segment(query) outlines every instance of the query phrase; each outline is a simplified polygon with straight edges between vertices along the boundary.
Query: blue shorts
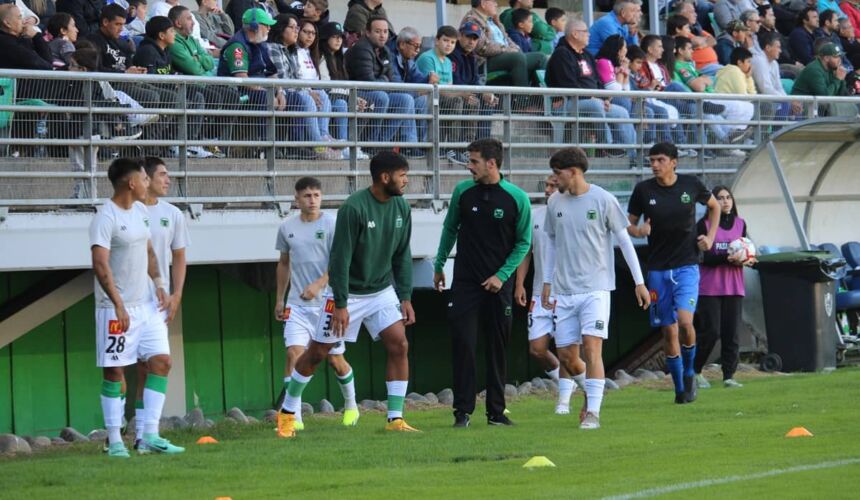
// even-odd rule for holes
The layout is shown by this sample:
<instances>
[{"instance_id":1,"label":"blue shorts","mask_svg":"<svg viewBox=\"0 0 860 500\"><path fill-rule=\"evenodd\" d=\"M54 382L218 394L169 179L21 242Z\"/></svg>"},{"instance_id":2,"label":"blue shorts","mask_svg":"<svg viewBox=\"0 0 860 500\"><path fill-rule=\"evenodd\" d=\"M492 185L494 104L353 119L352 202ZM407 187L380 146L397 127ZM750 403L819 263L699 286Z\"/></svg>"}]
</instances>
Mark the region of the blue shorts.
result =
<instances>
[{"instance_id":1,"label":"blue shorts","mask_svg":"<svg viewBox=\"0 0 860 500\"><path fill-rule=\"evenodd\" d=\"M672 325L678 321L677 310L684 310L695 313L699 287L699 267L694 264L673 269L657 271L649 271L647 277L647 283L651 296L650 319L652 328Z\"/></svg>"}]
</instances>

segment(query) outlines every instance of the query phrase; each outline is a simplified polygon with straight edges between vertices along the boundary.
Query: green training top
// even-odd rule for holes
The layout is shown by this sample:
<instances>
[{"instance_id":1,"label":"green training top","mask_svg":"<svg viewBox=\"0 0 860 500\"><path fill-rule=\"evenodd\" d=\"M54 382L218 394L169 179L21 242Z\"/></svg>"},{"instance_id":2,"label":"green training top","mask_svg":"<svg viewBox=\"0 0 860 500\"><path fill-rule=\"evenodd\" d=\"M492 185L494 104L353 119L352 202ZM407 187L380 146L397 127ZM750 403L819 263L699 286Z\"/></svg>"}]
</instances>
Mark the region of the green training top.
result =
<instances>
[{"instance_id":1,"label":"green training top","mask_svg":"<svg viewBox=\"0 0 860 500\"><path fill-rule=\"evenodd\" d=\"M368 188L350 195L338 211L329 264L329 281L335 301L335 307L346 308L348 295L369 295L383 290L390 285L393 279L398 297L402 300L411 300L412 286L412 260L410 244L411 234L411 213L409 205L402 197L394 197L383 203L377 200Z\"/></svg>"}]
</instances>

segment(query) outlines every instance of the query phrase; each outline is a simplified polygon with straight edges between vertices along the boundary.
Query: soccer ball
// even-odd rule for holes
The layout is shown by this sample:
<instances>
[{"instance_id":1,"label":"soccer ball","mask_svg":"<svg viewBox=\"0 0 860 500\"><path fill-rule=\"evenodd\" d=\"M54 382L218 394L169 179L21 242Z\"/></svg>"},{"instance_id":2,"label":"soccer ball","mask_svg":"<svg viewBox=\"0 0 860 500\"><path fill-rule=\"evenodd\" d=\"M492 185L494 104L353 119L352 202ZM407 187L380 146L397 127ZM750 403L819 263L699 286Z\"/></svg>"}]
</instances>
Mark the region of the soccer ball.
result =
<instances>
[{"instance_id":1,"label":"soccer ball","mask_svg":"<svg viewBox=\"0 0 860 500\"><path fill-rule=\"evenodd\" d=\"M746 264L757 256L757 250L755 244L748 238L742 237L730 242L728 249L728 254L738 259L741 263Z\"/></svg>"}]
</instances>

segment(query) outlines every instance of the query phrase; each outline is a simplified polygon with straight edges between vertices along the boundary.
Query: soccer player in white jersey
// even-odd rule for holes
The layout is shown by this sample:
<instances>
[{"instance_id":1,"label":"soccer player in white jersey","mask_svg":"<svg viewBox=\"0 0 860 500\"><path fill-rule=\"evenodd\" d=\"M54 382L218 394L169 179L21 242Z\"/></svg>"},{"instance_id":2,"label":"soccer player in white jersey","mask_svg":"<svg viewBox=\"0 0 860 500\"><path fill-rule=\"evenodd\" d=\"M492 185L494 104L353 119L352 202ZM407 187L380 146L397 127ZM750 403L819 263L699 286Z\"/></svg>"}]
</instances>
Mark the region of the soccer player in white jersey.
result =
<instances>
[{"instance_id":1,"label":"soccer player in white jersey","mask_svg":"<svg viewBox=\"0 0 860 500\"><path fill-rule=\"evenodd\" d=\"M169 300L166 280L162 277L150 237L150 216L144 204L149 181L142 164L128 158L120 158L113 161L108 170L108 177L114 188L114 196L99 209L89 228L90 246L95 277L97 366L104 368L101 401L109 442L108 456L128 458L129 454L120 435L123 413L121 394L123 382L123 367L135 364L138 359L145 359L150 375L142 396L145 402L145 429L141 446L150 451L170 454L183 452L184 448L175 446L158 434L158 426L165 399L168 372L171 364L166 325L160 310L167 309Z\"/></svg>"},{"instance_id":2,"label":"soccer player in white jersey","mask_svg":"<svg viewBox=\"0 0 860 500\"><path fill-rule=\"evenodd\" d=\"M601 342L608 337L610 310L610 293L615 287L613 235L617 241L635 282L635 294L639 305L646 310L650 303L650 298L627 227L630 223L616 198L600 187L587 182L584 175L588 168L588 160L583 150L575 146L559 150L550 158L550 165L558 179L560 192L550 197L546 210L545 229L550 243L545 254L544 281L541 304L547 309L552 308L551 293L555 292L556 330L556 342L560 360L573 372L572 360L579 357L579 344L583 344L586 368L585 386L587 411L580 425L580 429L597 429L605 384Z\"/></svg>"},{"instance_id":3,"label":"soccer player in white jersey","mask_svg":"<svg viewBox=\"0 0 860 500\"><path fill-rule=\"evenodd\" d=\"M577 369L577 375L572 378L566 367L561 364L550 349L550 338L555 334L555 323L554 310L542 308L541 297L543 289L543 268L545 247L548 243L546 233L543 228L546 210L544 205L532 209L532 248L517 269L514 299L519 306L528 306L528 334L530 355L541 364L547 375L559 383L559 393L555 413L561 415L569 414L570 399L577 385L583 386L585 378L585 363L579 358L573 360ZM526 290L524 284L530 265L530 255L534 260L534 275L531 301L527 302ZM545 179L545 198L547 199L558 190L558 181L554 173ZM555 298L551 295L550 302L555 303Z\"/></svg>"},{"instance_id":4,"label":"soccer player in white jersey","mask_svg":"<svg viewBox=\"0 0 860 500\"><path fill-rule=\"evenodd\" d=\"M335 218L321 211L322 194L320 181L312 177L302 177L295 183L295 199L299 214L288 218L279 228L275 247L281 254L276 268L277 288L274 314L276 319L284 322L284 335L287 352L285 365L284 390L288 387L296 360L303 354L318 323L324 295L330 293L327 270L335 226ZM350 426L357 424L359 413L355 398L354 374L352 368L344 357L345 343L340 341L329 351L328 360L336 374L344 400L343 425ZM295 414L295 431L304 429L300 409ZM289 283L289 294L285 307L284 297Z\"/></svg>"},{"instance_id":5,"label":"soccer player in white jersey","mask_svg":"<svg viewBox=\"0 0 860 500\"><path fill-rule=\"evenodd\" d=\"M151 240L158 262L160 275L166 279L169 294L166 306L161 312L166 323L172 323L182 299L186 274L186 263L185 250L190 242L185 216L176 206L159 199L168 195L170 184L169 173L163 159L156 157L145 157L144 162L144 169L149 179L149 185L144 203L149 213ZM148 379L147 362L138 359L137 368L137 383L135 403L135 418L136 436L134 447L139 453L147 453L148 449L140 446L145 429L145 408L143 394Z\"/></svg>"}]
</instances>

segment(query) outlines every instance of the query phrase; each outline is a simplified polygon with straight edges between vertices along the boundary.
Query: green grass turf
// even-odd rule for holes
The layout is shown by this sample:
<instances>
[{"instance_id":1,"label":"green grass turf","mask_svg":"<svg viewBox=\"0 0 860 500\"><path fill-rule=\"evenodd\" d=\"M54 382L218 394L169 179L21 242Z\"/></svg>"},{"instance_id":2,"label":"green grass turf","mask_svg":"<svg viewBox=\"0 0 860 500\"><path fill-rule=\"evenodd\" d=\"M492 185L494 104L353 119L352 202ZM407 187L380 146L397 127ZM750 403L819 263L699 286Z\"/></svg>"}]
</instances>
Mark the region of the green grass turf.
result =
<instances>
[{"instance_id":1,"label":"green grass turf","mask_svg":"<svg viewBox=\"0 0 860 500\"><path fill-rule=\"evenodd\" d=\"M860 432L858 428L860 368L832 373L751 378L741 390L727 390L719 386L701 391L698 403L676 407L671 392L634 386L611 392L605 397L600 431L579 431L575 416L561 417L551 414L555 403L548 397L521 398L510 403L515 428L490 427L477 415L469 429L452 429L450 410L441 408L407 412L407 421L425 432L418 434L383 433L384 416L377 412L365 413L356 428L343 428L336 417L308 417L306 430L292 441L275 439L272 423L244 427L223 423L211 431L221 444L201 446L193 444L198 435L186 431L169 434L175 443L189 447L182 456L135 456L125 461L106 458L95 443L52 450L24 458L0 459L0 497L21 499L74 498L263 498L395 498L399 497L496 498L591 498L628 494L681 483L748 475L772 470L860 457ZM860 472L857 462L833 468L791 473L671 492L666 497L856 498L851 484ZM521 466L533 455L548 456L558 467L528 470ZM791 439L782 437L793 426L806 426L816 437Z\"/></svg>"}]
</instances>

